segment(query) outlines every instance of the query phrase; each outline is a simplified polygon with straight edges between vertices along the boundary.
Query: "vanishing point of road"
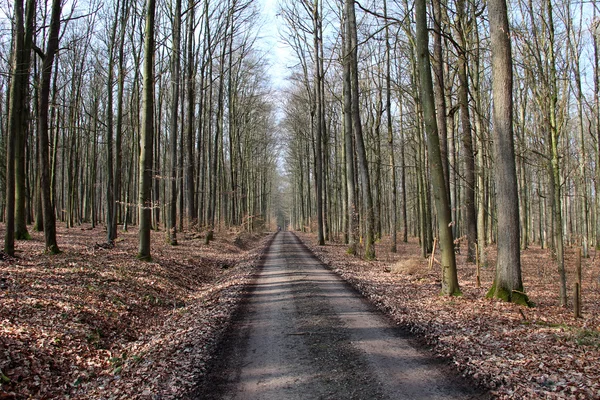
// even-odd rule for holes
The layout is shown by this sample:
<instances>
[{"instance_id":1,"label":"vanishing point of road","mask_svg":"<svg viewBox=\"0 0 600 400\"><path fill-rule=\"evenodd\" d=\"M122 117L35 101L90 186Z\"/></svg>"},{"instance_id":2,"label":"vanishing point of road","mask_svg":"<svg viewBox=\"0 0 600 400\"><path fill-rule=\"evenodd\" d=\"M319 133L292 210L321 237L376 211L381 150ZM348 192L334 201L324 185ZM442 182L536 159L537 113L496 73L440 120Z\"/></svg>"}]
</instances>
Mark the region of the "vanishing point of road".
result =
<instances>
[{"instance_id":1,"label":"vanishing point of road","mask_svg":"<svg viewBox=\"0 0 600 400\"><path fill-rule=\"evenodd\" d=\"M459 376L452 369L423 350L416 348L414 339L383 315L340 278L326 267L290 232L279 232L267 252L260 272L249 289L248 295L223 342L220 354L197 398L243 400L348 399L486 399L490 396Z\"/></svg>"}]
</instances>

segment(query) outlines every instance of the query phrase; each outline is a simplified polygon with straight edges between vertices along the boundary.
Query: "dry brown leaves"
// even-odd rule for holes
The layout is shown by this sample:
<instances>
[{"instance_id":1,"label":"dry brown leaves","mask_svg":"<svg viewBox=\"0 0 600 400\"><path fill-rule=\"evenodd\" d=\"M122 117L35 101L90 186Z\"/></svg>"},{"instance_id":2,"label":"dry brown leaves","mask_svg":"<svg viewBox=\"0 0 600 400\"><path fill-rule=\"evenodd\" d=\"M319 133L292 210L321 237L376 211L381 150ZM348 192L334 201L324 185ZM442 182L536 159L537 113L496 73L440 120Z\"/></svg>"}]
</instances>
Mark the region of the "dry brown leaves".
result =
<instances>
[{"instance_id":1,"label":"dry brown leaves","mask_svg":"<svg viewBox=\"0 0 600 400\"><path fill-rule=\"evenodd\" d=\"M487 388L499 399L600 399L600 254L591 253L592 258L583 261L583 319L574 319L571 305L566 309L558 306L558 282L556 268L549 251L534 247L522 253L523 277L527 293L536 304L536 308L527 308L484 298L492 283L495 263L495 248L487 248L488 267L481 270L481 288L475 287L476 266L465 262L465 256L458 256L459 280L463 296L450 298L439 296L441 286L439 266L429 269L427 261L419 257L420 251L417 242L399 243L397 254L389 253L390 246L386 239L376 245L379 261L369 262L347 255L345 245L333 244L322 247L312 245L317 242L312 235L299 234L305 243L327 264L400 324L408 327L427 342L438 356L446 358L464 374L470 376ZM574 281L575 249L569 247L566 260L570 292Z\"/></svg>"},{"instance_id":2,"label":"dry brown leaves","mask_svg":"<svg viewBox=\"0 0 600 400\"><path fill-rule=\"evenodd\" d=\"M81 227L69 229L59 227L58 241L63 253L51 257L43 253L43 235L33 232L33 240L17 242L17 258L0 257L0 399L53 398L143 398L158 394L162 398L178 398L193 387L202 371L220 334L227 324L245 283L250 279L255 264L266 245L268 237L238 235L234 232L217 232L216 240L206 247L199 235L179 234L179 246L173 247L166 244L164 232L152 232L152 262L141 262L135 259L137 248L137 235L136 231L120 232L114 249L97 245L105 241L105 232L100 228ZM0 235L5 235L1 225Z\"/></svg>"}]
</instances>

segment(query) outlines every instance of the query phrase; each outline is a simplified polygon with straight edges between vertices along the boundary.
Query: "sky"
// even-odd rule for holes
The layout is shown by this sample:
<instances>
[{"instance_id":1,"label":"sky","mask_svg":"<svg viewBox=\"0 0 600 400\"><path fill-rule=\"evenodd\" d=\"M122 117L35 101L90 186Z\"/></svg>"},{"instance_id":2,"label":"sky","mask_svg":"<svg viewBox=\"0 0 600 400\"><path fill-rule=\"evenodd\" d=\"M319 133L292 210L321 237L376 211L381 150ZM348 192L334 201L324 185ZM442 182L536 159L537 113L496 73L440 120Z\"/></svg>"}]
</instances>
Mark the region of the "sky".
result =
<instances>
[{"instance_id":1,"label":"sky","mask_svg":"<svg viewBox=\"0 0 600 400\"><path fill-rule=\"evenodd\" d=\"M262 7L263 20L265 21L264 27L261 31L261 47L268 53L271 64L270 72L274 88L280 90L284 88L286 84L286 76L289 75L288 66L291 65L291 53L289 47L279 39L279 27L281 23L281 19L276 16L277 13L279 0L260 0Z\"/></svg>"}]
</instances>

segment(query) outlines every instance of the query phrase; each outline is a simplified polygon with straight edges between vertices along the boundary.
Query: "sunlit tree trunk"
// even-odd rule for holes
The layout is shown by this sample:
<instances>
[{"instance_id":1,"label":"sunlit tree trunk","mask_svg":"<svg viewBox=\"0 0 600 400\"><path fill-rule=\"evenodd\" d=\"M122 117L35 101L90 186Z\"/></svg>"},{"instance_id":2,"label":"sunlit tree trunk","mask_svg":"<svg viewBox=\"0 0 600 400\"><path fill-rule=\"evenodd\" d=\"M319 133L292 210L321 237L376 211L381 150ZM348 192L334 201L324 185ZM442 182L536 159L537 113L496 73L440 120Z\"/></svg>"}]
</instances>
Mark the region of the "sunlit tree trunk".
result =
<instances>
[{"instance_id":1,"label":"sunlit tree trunk","mask_svg":"<svg viewBox=\"0 0 600 400\"><path fill-rule=\"evenodd\" d=\"M395 156L394 137L392 121L391 92L391 49L389 28L387 18L387 0L384 0L384 14L386 25L385 30L386 50L386 106L387 122L388 144L390 153L391 183L391 202L390 206L391 218L391 252L397 252L397 193L396 170Z\"/></svg>"},{"instance_id":2,"label":"sunlit tree trunk","mask_svg":"<svg viewBox=\"0 0 600 400\"><path fill-rule=\"evenodd\" d=\"M176 226L177 216L177 178L178 158L177 143L179 104L180 70L180 52L181 48L180 44L181 28L181 0L175 0L175 7L172 19L173 28L172 37L171 66L171 93L172 97L171 102L170 129L170 148L171 166L169 185L169 197L168 213L166 220L167 240L172 245L177 245L177 230Z\"/></svg>"},{"instance_id":3,"label":"sunlit tree trunk","mask_svg":"<svg viewBox=\"0 0 600 400\"><path fill-rule=\"evenodd\" d=\"M312 7L313 16L314 54L314 97L316 112L314 120L315 134L315 172L316 194L317 228L317 240L319 245L325 245L323 213L323 156L322 152L323 130L323 108L321 92L321 80L323 79L320 60L320 40L319 35L320 31L319 26L320 22L319 9L319 0L314 0Z\"/></svg>"},{"instance_id":4,"label":"sunlit tree trunk","mask_svg":"<svg viewBox=\"0 0 600 400\"><path fill-rule=\"evenodd\" d=\"M48 137L49 125L49 107L50 87L52 75L52 69L59 44L61 5L61 0L53 0L51 14L50 28L46 50L42 64L40 92L40 104L38 110L39 115L38 120L38 133L40 152L40 180L42 195L42 207L44 224L45 247L47 252L54 254L59 253L60 251L56 241L56 222L53 203L51 192L51 184L49 154L49 141Z\"/></svg>"},{"instance_id":5,"label":"sunlit tree trunk","mask_svg":"<svg viewBox=\"0 0 600 400\"><path fill-rule=\"evenodd\" d=\"M29 118L30 112L27 103L28 86L31 63L31 54L33 35L36 4L36 0L28 0L26 7L26 16L22 57L20 65L20 71L13 77L21 82L19 84L21 87L17 90L22 90L23 94L20 99L23 106L22 112L18 116L20 120L19 124L19 131L15 137L15 239L20 240L26 240L30 238L27 228L28 210L26 203L28 195L26 185L26 152L29 130Z\"/></svg>"},{"instance_id":6,"label":"sunlit tree trunk","mask_svg":"<svg viewBox=\"0 0 600 400\"><path fill-rule=\"evenodd\" d=\"M449 184L450 176L450 172L448 162L448 140L446 100L444 69L444 63L442 43L442 13L441 0L432 0L434 19L434 26L433 35L434 39L433 50L434 61L433 63L435 99L436 101L436 112L440 141L440 148L445 179L448 196L450 196L450 188Z\"/></svg>"},{"instance_id":7,"label":"sunlit tree trunk","mask_svg":"<svg viewBox=\"0 0 600 400\"><path fill-rule=\"evenodd\" d=\"M357 224L357 202L355 196L356 191L355 184L353 127L352 115L351 70L350 64L351 60L350 52L352 51L349 38L346 32L348 28L346 23L342 42L343 56L343 98L344 132L344 140L346 164L345 163L346 179L347 200L348 222L348 246L347 253L355 255L357 251L356 246L358 225Z\"/></svg>"},{"instance_id":8,"label":"sunlit tree trunk","mask_svg":"<svg viewBox=\"0 0 600 400\"><path fill-rule=\"evenodd\" d=\"M106 144L107 148L106 173L107 177L106 184L106 216L107 238L107 243L113 243L116 238L116 208L114 190L114 164L113 141L113 97L114 75L114 65L116 37L118 25L118 20L120 0L118 0L115 6L115 15L110 36L107 88L106 119Z\"/></svg>"},{"instance_id":9,"label":"sunlit tree trunk","mask_svg":"<svg viewBox=\"0 0 600 400\"><path fill-rule=\"evenodd\" d=\"M21 126L22 121L20 117L25 111L25 103L24 98L26 94L26 87L23 86L22 69L23 54L25 50L24 29L24 13L22 0L15 0L14 5L13 46L11 69L12 78L10 88L9 108L8 116L9 120L8 127L8 133L6 139L6 171L5 192L6 204L5 219L6 227L4 247L4 251L10 256L14 256L15 226L15 145L17 135L21 135L24 131L25 127Z\"/></svg>"},{"instance_id":10,"label":"sunlit tree trunk","mask_svg":"<svg viewBox=\"0 0 600 400\"><path fill-rule=\"evenodd\" d=\"M464 0L458 0L456 5L457 9L456 22L456 30L459 37L458 56L458 66L457 64L459 82L458 95L462 133L463 155L465 168L464 173L465 179L464 196L465 221L467 232L467 244L468 248L467 257L467 261L471 262L475 261L475 244L477 240L477 217L475 209L475 166L472 135L472 129L469 108L469 86L467 70L468 68L466 30L472 26L465 26L467 18L465 10L466 5Z\"/></svg>"},{"instance_id":11,"label":"sunlit tree trunk","mask_svg":"<svg viewBox=\"0 0 600 400\"><path fill-rule=\"evenodd\" d=\"M495 281L487 296L495 297L508 301L524 304L528 303L527 297L523 292L523 285L521 276L518 189L514 149L513 126L513 107L512 92L513 82L511 46L506 4L505 0L488 0L492 55L493 98L494 104L493 114L494 132L495 176L497 198L498 218L497 246L498 250Z\"/></svg>"},{"instance_id":12,"label":"sunlit tree trunk","mask_svg":"<svg viewBox=\"0 0 600 400\"><path fill-rule=\"evenodd\" d=\"M375 259L374 214L370 178L362 130L362 127L359 98L359 85L357 51L358 44L356 20L355 15L354 1L350 0L346 0L345 3L347 41L350 47L348 54L351 76L351 91L352 111L353 127L359 170L363 187L362 190L364 199L365 215L365 259Z\"/></svg>"},{"instance_id":13,"label":"sunlit tree trunk","mask_svg":"<svg viewBox=\"0 0 600 400\"><path fill-rule=\"evenodd\" d=\"M562 212L561 183L559 144L560 131L558 125L556 113L558 96L555 49L555 38L552 0L547 1L549 45L549 65L550 73L549 114L551 170L553 185L553 200L552 207L554 226L554 240L560 284L559 301L561 306L567 306L566 275L564 261L564 237Z\"/></svg>"},{"instance_id":14,"label":"sunlit tree trunk","mask_svg":"<svg viewBox=\"0 0 600 400\"><path fill-rule=\"evenodd\" d=\"M440 241L442 269L442 294L447 295L456 295L460 293L457 274L451 227L451 218L444 178L436 119L433 91L433 85L430 64L425 0L415 0L416 26L416 46L420 83L419 87L420 91L426 131L432 182L434 190L434 196L437 214Z\"/></svg>"},{"instance_id":15,"label":"sunlit tree trunk","mask_svg":"<svg viewBox=\"0 0 600 400\"><path fill-rule=\"evenodd\" d=\"M146 0L146 18L144 52L145 56L144 63L142 121L140 140L139 175L139 197L138 201L139 215L139 236L138 259L146 261L151 260L150 247L150 233L152 226L152 183L154 123L154 75L153 70L155 43L154 33L155 29L155 0Z\"/></svg>"}]
</instances>

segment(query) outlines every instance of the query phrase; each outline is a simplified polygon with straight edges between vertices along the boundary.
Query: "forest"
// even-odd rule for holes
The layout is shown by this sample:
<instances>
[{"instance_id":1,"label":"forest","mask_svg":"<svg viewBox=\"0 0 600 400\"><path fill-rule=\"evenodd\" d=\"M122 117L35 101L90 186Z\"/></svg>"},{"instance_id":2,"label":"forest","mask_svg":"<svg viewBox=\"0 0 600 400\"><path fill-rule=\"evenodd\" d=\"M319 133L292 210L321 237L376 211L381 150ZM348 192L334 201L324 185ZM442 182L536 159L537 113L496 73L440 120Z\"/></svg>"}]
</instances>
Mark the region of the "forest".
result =
<instances>
[{"instance_id":1,"label":"forest","mask_svg":"<svg viewBox=\"0 0 600 400\"><path fill-rule=\"evenodd\" d=\"M226 269L253 246L265 245L262 235L279 227L297 231L316 244L315 253L338 245L349 258L368 265L404 258L409 244L418 249L417 259L436 272L437 295L469 298L476 274L477 298L496 298L528 309L541 301L531 298L540 280L554 282L550 305L580 321L586 307L598 307L600 228L600 12L595 1L527 0L379 0L283 0L268 2L249 0L155 0L67 1L9 0L0 2L0 220L3 239L0 294L16 277L18 264L41 256L47 265L72 265L86 246L127 263L147 272L144 262L165 268L191 264L182 248L194 243L194 254L216 270ZM583 322L600 348L597 320L588 321ZM524 272L526 263L544 263L536 277ZM9 384L6 365L0 363L0 383ZM543 255L543 261L532 261L531 252ZM82 238L92 241L79 249ZM277 31L277 39L264 37ZM273 76L281 68L286 76Z\"/></svg>"}]
</instances>

